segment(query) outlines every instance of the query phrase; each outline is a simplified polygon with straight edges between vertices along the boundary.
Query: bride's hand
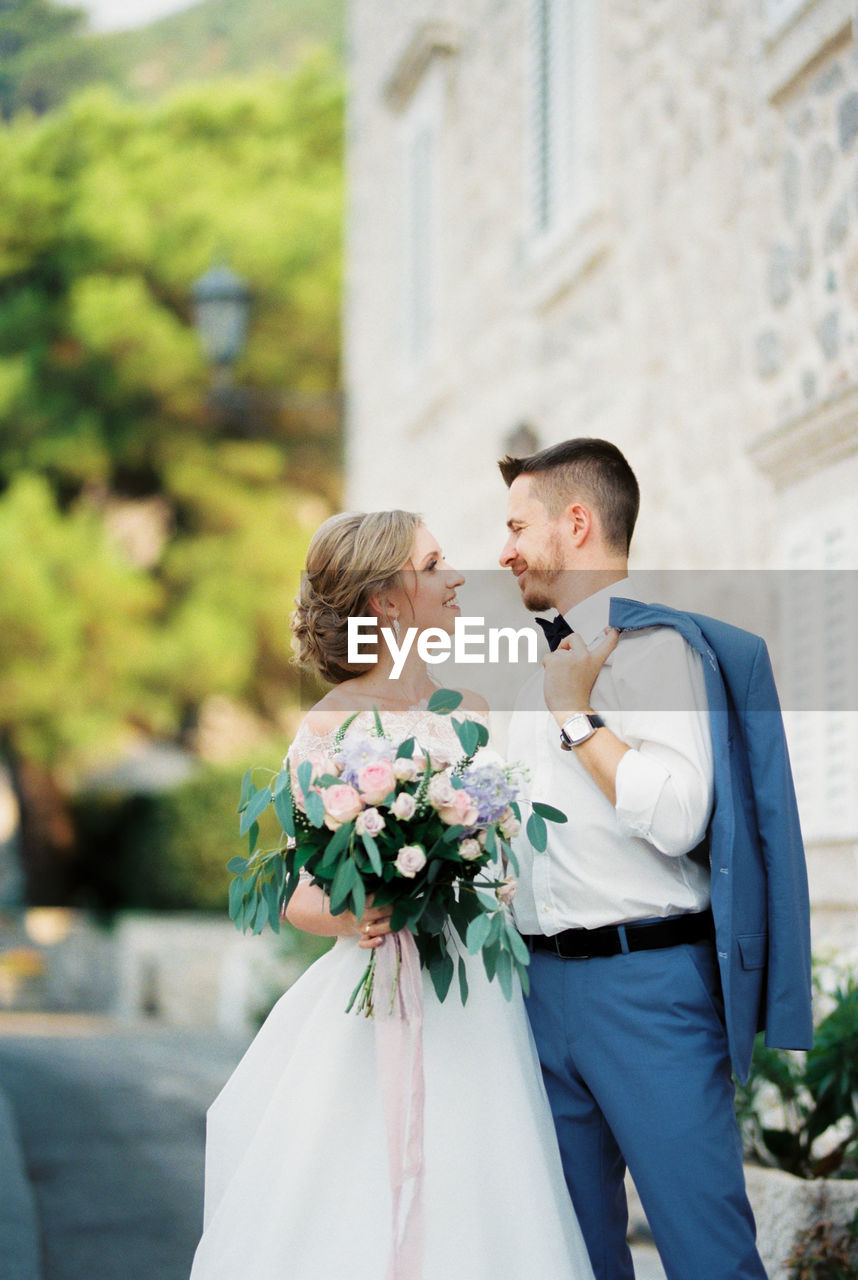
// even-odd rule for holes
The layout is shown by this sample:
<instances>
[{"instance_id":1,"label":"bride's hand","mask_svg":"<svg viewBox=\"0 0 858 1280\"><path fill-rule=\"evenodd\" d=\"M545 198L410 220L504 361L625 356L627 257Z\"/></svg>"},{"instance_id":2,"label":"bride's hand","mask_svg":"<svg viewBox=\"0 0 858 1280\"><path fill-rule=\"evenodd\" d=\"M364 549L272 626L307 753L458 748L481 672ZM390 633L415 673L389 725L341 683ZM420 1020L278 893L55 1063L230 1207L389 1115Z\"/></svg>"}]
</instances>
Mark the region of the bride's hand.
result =
<instances>
[{"instance_id":1,"label":"bride's hand","mask_svg":"<svg viewBox=\"0 0 858 1280\"><path fill-rule=\"evenodd\" d=\"M360 921L355 920L355 933L360 935L359 947L366 949L372 949L380 945L384 937L391 932L390 921L393 909L391 905L376 907L372 905L371 897Z\"/></svg>"}]
</instances>

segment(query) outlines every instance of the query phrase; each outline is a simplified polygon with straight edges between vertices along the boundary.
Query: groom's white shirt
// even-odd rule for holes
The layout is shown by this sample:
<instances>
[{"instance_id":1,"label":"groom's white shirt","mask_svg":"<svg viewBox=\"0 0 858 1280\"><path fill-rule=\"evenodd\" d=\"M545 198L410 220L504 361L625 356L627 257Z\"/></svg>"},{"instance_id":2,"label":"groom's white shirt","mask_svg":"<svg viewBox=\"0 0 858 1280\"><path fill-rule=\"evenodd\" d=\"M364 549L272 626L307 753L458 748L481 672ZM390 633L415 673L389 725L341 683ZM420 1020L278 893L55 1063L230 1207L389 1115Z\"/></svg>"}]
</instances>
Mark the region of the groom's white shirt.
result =
<instances>
[{"instance_id":1,"label":"groom's white shirt","mask_svg":"<svg viewBox=\"0 0 858 1280\"><path fill-rule=\"evenodd\" d=\"M544 705L542 668L524 685L509 726L508 758L525 763L531 772L527 789L533 798L561 808L569 818L567 825L549 824L547 850L537 853L521 833L514 845L520 864L519 886L514 906L516 922L523 933L554 934L567 928L589 928L706 909L709 902L709 867L705 854L689 855L705 836L713 801L713 756L701 659L671 627L625 632L597 677L590 704L630 749L621 759L616 780L616 806L612 806L572 751L561 750L557 722ZM590 645L607 625L611 597L639 598L630 578L592 595L565 615L571 627Z\"/></svg>"}]
</instances>

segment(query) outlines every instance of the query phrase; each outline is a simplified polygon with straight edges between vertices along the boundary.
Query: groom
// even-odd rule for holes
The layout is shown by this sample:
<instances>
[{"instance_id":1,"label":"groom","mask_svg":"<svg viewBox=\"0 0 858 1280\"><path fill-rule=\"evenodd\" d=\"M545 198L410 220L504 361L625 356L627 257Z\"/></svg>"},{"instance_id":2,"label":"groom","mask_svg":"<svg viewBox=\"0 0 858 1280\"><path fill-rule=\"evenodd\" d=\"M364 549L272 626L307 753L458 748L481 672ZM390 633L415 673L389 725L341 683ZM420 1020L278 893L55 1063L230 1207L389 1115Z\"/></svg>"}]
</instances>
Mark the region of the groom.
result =
<instances>
[{"instance_id":1,"label":"groom","mask_svg":"<svg viewBox=\"0 0 858 1280\"><path fill-rule=\"evenodd\" d=\"M550 825L545 851L518 843L521 868L515 918L531 949L529 1011L561 1149L566 1178L597 1280L633 1280L623 1176L629 1166L669 1280L765 1280L743 1177L741 1143L734 1113L731 1061L739 1078L747 1077L754 1033L766 1025L768 1044L803 1048L811 1044L808 905L805 868L782 725L765 647L760 639L714 620L640 602L628 577L627 556L640 501L636 479L622 452L606 441L577 438L499 465L508 489L508 538L499 561L514 573L527 609L560 611L543 623L552 651L523 691L510 726L509 755L528 764L537 792L569 814L567 826Z\"/></svg>"}]
</instances>

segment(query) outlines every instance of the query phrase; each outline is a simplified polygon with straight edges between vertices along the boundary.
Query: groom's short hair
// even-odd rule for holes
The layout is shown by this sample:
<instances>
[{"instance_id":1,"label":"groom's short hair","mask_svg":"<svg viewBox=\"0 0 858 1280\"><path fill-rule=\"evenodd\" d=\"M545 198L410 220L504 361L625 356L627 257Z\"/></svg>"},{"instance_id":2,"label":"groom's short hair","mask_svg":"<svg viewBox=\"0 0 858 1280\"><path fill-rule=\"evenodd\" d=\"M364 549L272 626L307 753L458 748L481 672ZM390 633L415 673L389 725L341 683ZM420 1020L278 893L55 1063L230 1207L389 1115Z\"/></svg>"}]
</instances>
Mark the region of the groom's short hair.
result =
<instances>
[{"instance_id":1,"label":"groom's short hair","mask_svg":"<svg viewBox=\"0 0 858 1280\"><path fill-rule=\"evenodd\" d=\"M640 496L638 483L630 465L620 450L608 441L596 438L576 438L553 445L527 457L504 457L498 465L508 488L519 475L534 476L534 492L553 519L577 497L587 497L598 513L606 544L612 549L628 553L639 509Z\"/></svg>"}]
</instances>

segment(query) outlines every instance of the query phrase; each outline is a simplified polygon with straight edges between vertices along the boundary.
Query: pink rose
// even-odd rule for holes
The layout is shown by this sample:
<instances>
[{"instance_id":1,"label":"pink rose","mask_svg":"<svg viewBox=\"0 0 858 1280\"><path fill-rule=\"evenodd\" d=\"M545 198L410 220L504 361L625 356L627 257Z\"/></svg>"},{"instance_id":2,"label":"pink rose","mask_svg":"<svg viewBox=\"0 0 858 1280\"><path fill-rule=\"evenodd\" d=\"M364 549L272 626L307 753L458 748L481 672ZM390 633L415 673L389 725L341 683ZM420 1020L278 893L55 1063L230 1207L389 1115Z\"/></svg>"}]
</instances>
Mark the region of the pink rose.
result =
<instances>
[{"instance_id":1,"label":"pink rose","mask_svg":"<svg viewBox=\"0 0 858 1280\"><path fill-rule=\"evenodd\" d=\"M426 863L426 857L422 847L415 845L410 846L403 846L400 850L395 861L395 866L402 876L413 879Z\"/></svg>"},{"instance_id":2,"label":"pink rose","mask_svg":"<svg viewBox=\"0 0 858 1280\"><path fill-rule=\"evenodd\" d=\"M391 761L381 760L365 765L359 772L357 781L358 787L367 804L374 805L382 802L390 793L394 789L396 780Z\"/></svg>"},{"instance_id":3,"label":"pink rose","mask_svg":"<svg viewBox=\"0 0 858 1280\"><path fill-rule=\"evenodd\" d=\"M393 770L395 778L399 781L412 781L416 779L420 771L414 759L399 757L393 761Z\"/></svg>"},{"instance_id":4,"label":"pink rose","mask_svg":"<svg viewBox=\"0 0 858 1280\"><path fill-rule=\"evenodd\" d=\"M483 853L483 849L477 839L469 837L459 843L459 853L463 860L468 861L475 860L481 857Z\"/></svg>"},{"instance_id":5,"label":"pink rose","mask_svg":"<svg viewBox=\"0 0 858 1280\"><path fill-rule=\"evenodd\" d=\"M402 792L397 795L395 802L390 807L390 811L392 815L401 820L407 821L413 816L416 806L415 798L407 792Z\"/></svg>"},{"instance_id":6,"label":"pink rose","mask_svg":"<svg viewBox=\"0 0 858 1280\"><path fill-rule=\"evenodd\" d=\"M502 904L509 905L513 900L516 894L517 884L513 877L506 877L501 885L496 888L496 895L498 899Z\"/></svg>"},{"instance_id":7,"label":"pink rose","mask_svg":"<svg viewBox=\"0 0 858 1280\"><path fill-rule=\"evenodd\" d=\"M321 794L325 810L324 824L330 830L335 831L342 825L356 818L364 806L361 797L355 788L347 784L337 784L321 790Z\"/></svg>"},{"instance_id":8,"label":"pink rose","mask_svg":"<svg viewBox=\"0 0 858 1280\"><path fill-rule=\"evenodd\" d=\"M478 807L468 792L463 789L454 789L452 803L438 807L438 814L442 822L450 826L461 825L467 827L473 825L477 820L479 812Z\"/></svg>"},{"instance_id":9,"label":"pink rose","mask_svg":"<svg viewBox=\"0 0 858 1280\"><path fill-rule=\"evenodd\" d=\"M355 824L355 829L358 835L366 834L373 837L377 836L385 827L385 820L375 807L366 809L357 816Z\"/></svg>"}]
</instances>

